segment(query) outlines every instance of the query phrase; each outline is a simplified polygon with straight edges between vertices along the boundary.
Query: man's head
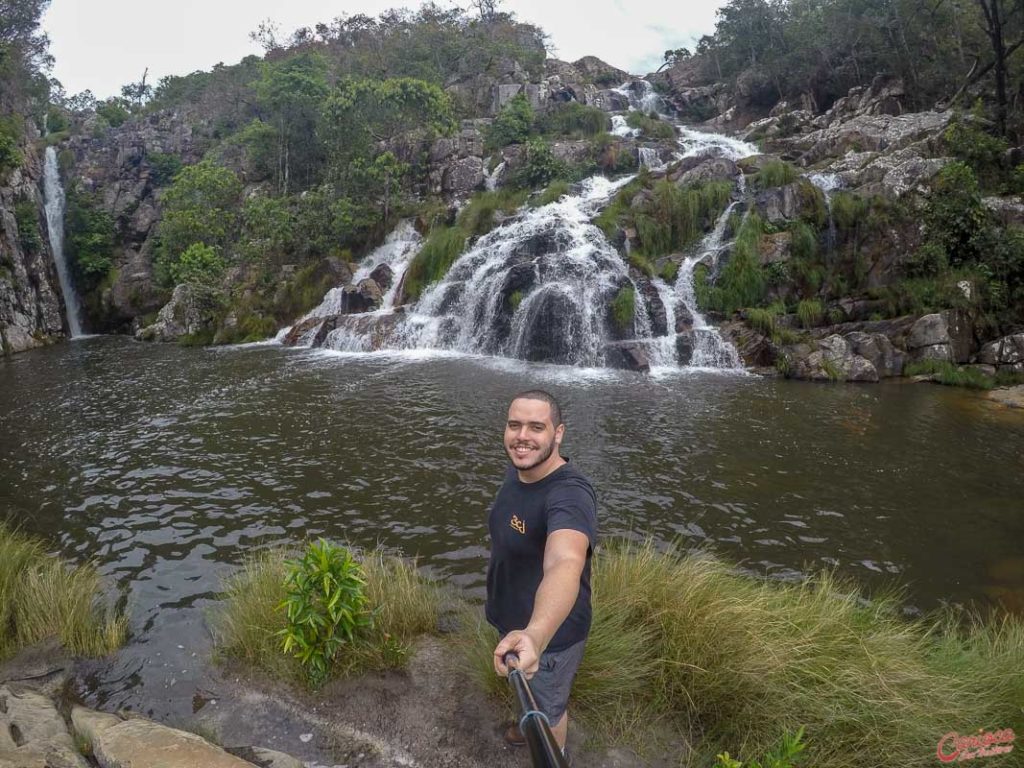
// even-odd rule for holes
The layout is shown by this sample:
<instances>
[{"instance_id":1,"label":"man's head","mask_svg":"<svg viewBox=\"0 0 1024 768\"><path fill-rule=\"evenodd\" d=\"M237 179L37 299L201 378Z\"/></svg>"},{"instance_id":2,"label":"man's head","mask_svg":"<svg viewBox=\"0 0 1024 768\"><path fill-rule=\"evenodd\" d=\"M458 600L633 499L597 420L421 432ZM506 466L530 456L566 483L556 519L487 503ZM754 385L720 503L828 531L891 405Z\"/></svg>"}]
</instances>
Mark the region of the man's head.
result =
<instances>
[{"instance_id":1,"label":"man's head","mask_svg":"<svg viewBox=\"0 0 1024 768\"><path fill-rule=\"evenodd\" d=\"M516 395L509 407L505 430L504 443L511 462L520 473L529 472L549 462L561 462L558 450L565 431L559 404L551 394L541 390L530 390Z\"/></svg>"}]
</instances>

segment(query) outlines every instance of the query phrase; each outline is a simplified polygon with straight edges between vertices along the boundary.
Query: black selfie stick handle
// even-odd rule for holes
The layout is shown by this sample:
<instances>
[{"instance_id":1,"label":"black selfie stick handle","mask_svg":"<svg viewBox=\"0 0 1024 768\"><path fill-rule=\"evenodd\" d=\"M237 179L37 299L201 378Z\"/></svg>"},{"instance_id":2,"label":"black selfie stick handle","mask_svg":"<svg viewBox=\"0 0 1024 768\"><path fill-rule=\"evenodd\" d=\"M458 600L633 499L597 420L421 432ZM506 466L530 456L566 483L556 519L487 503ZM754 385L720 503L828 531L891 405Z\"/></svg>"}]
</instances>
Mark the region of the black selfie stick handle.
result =
<instances>
[{"instance_id":1,"label":"black selfie stick handle","mask_svg":"<svg viewBox=\"0 0 1024 768\"><path fill-rule=\"evenodd\" d=\"M546 715L539 710L528 683L518 666L518 656L512 651L505 655L503 660L509 671L509 679L515 691L519 702L520 712L519 726L527 741L530 751L533 768L569 768L551 730L551 725Z\"/></svg>"}]
</instances>

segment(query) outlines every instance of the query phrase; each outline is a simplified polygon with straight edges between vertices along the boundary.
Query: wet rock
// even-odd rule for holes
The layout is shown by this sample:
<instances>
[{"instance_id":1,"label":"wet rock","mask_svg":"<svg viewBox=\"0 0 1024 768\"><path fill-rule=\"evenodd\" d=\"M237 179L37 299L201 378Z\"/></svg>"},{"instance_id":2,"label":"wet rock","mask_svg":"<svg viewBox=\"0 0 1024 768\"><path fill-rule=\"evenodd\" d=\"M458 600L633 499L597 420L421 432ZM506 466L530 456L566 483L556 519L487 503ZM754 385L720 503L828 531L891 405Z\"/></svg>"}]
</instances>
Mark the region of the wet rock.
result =
<instances>
[{"instance_id":1,"label":"wet rock","mask_svg":"<svg viewBox=\"0 0 1024 768\"><path fill-rule=\"evenodd\" d=\"M371 271L369 278L374 281L381 292L387 292L392 286L394 277L394 273L392 269L388 264L381 263Z\"/></svg>"},{"instance_id":2,"label":"wet rock","mask_svg":"<svg viewBox=\"0 0 1024 768\"><path fill-rule=\"evenodd\" d=\"M675 316L676 320L674 332L681 333L691 330L695 321L692 313L684 304L680 303L676 305Z\"/></svg>"},{"instance_id":3,"label":"wet rock","mask_svg":"<svg viewBox=\"0 0 1024 768\"><path fill-rule=\"evenodd\" d=\"M360 281L356 286L348 285L343 289L342 298L342 312L348 314L354 314L374 311L380 308L383 299L383 295L380 287L374 279L367 278Z\"/></svg>"},{"instance_id":4,"label":"wet rock","mask_svg":"<svg viewBox=\"0 0 1024 768\"><path fill-rule=\"evenodd\" d=\"M774 365L778 355L778 350L770 338L741 322L731 321L723 324L719 329L723 337L736 348L744 365L756 368L766 368Z\"/></svg>"},{"instance_id":5,"label":"wet rock","mask_svg":"<svg viewBox=\"0 0 1024 768\"><path fill-rule=\"evenodd\" d=\"M1024 332L1006 336L986 344L982 347L977 356L978 362L1002 369L1019 372L1024 372Z\"/></svg>"},{"instance_id":6,"label":"wet rock","mask_svg":"<svg viewBox=\"0 0 1024 768\"><path fill-rule=\"evenodd\" d=\"M556 160L570 164L575 165L588 162L593 154L592 144L588 141L576 141L560 140L552 142L550 146L552 154Z\"/></svg>"},{"instance_id":7,"label":"wet rock","mask_svg":"<svg viewBox=\"0 0 1024 768\"><path fill-rule=\"evenodd\" d=\"M135 337L144 341L175 341L185 336L212 331L220 304L217 296L209 287L187 284L181 284L176 286L169 302L160 310L155 323L139 330Z\"/></svg>"},{"instance_id":8,"label":"wet rock","mask_svg":"<svg viewBox=\"0 0 1024 768\"><path fill-rule=\"evenodd\" d=\"M679 174L674 181L681 186L685 186L714 181L734 181L739 174L738 166L730 159L722 157L717 157L705 160L691 169Z\"/></svg>"},{"instance_id":9,"label":"wet rock","mask_svg":"<svg viewBox=\"0 0 1024 768\"><path fill-rule=\"evenodd\" d=\"M641 372L649 372L650 368L649 353L645 342L634 340L626 340L606 344L603 349L607 366L613 368Z\"/></svg>"},{"instance_id":10,"label":"wet rock","mask_svg":"<svg viewBox=\"0 0 1024 768\"><path fill-rule=\"evenodd\" d=\"M642 274L637 273L633 275L634 282L639 290L639 292L646 304L651 326L651 332L654 337L663 336L668 333L666 309L657 288L649 278Z\"/></svg>"},{"instance_id":11,"label":"wet rock","mask_svg":"<svg viewBox=\"0 0 1024 768\"><path fill-rule=\"evenodd\" d=\"M692 359L695 343L695 331L691 330L679 332L676 336L675 345L678 365L683 366L689 365Z\"/></svg>"},{"instance_id":12,"label":"wet rock","mask_svg":"<svg viewBox=\"0 0 1024 768\"><path fill-rule=\"evenodd\" d=\"M65 723L50 698L38 692L5 686L0 689L0 731L4 734L0 739L0 765L7 764L20 767L59 768L88 768L88 764L78 752Z\"/></svg>"},{"instance_id":13,"label":"wet rock","mask_svg":"<svg viewBox=\"0 0 1024 768\"><path fill-rule=\"evenodd\" d=\"M207 768L252 768L253 764L229 753L194 734L161 725L142 718L126 720L83 711L83 707L75 707L71 714L76 732L91 744L93 756L102 768L193 768L198 765Z\"/></svg>"},{"instance_id":14,"label":"wet rock","mask_svg":"<svg viewBox=\"0 0 1024 768\"><path fill-rule=\"evenodd\" d=\"M532 299L530 316L525 320L528 324L522 339L521 348L516 350L516 356L530 361L563 364L573 364L586 361L586 351L583 347L584 337L581 312L569 295L556 287L545 287L538 290L543 291L542 295Z\"/></svg>"},{"instance_id":15,"label":"wet rock","mask_svg":"<svg viewBox=\"0 0 1024 768\"><path fill-rule=\"evenodd\" d=\"M476 189L484 182L484 169L483 160L478 157L468 157L453 162L445 167L442 176L441 188L443 192L457 196L464 196Z\"/></svg>"},{"instance_id":16,"label":"wet rock","mask_svg":"<svg viewBox=\"0 0 1024 768\"><path fill-rule=\"evenodd\" d=\"M905 359L904 353L896 348L886 335L879 333L866 333L859 330L845 334L844 338L849 343L853 353L869 361L874 367L878 377L893 377L902 375Z\"/></svg>"},{"instance_id":17,"label":"wet rock","mask_svg":"<svg viewBox=\"0 0 1024 768\"><path fill-rule=\"evenodd\" d=\"M274 750L258 747L246 746L242 747L227 748L228 752L261 768L304 768L304 763L291 756Z\"/></svg>"},{"instance_id":18,"label":"wet rock","mask_svg":"<svg viewBox=\"0 0 1024 768\"><path fill-rule=\"evenodd\" d=\"M331 329L316 346L343 351L374 351L394 345L394 336L396 328L404 317L403 313L397 311L389 313L343 315L333 318Z\"/></svg>"}]
</instances>

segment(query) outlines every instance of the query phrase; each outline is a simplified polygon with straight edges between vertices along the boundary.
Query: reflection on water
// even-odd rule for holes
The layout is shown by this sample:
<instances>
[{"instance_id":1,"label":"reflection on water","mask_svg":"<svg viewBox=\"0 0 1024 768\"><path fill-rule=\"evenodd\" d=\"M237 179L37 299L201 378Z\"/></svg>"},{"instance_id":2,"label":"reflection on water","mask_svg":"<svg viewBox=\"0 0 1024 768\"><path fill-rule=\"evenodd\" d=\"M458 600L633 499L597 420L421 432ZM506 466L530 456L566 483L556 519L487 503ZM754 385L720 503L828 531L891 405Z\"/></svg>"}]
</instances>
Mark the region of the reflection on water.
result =
<instances>
[{"instance_id":1,"label":"reflection on water","mask_svg":"<svg viewBox=\"0 0 1024 768\"><path fill-rule=\"evenodd\" d=\"M188 712L210 648L204 613L215 601L222 579L253 549L320 535L417 554L426 569L477 598L482 592L487 543L484 513L504 470L500 438L506 400L519 389L543 385L564 398L569 421L565 451L597 482L603 532L709 545L757 572L792 578L807 569L831 566L871 587L896 582L909 584L909 602L926 609L943 601L1000 600L1020 608L1024 431L1021 415L994 410L970 393L925 385L829 386L700 373L653 378L612 371L529 366L511 361L423 354L353 356L259 346L197 351L98 337L0 362L0 510L74 559L92 558L129 593L134 633L132 643L117 659L96 669L96 701L173 716Z\"/></svg>"}]
</instances>

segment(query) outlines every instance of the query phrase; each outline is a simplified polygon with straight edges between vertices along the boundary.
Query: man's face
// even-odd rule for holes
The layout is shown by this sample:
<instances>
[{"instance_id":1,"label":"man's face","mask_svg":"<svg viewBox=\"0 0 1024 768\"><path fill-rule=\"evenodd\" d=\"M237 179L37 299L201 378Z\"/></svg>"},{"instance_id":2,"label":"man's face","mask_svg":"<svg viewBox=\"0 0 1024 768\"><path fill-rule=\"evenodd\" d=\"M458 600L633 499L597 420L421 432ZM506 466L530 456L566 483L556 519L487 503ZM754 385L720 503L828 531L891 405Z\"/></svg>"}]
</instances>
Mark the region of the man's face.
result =
<instances>
[{"instance_id":1,"label":"man's face","mask_svg":"<svg viewBox=\"0 0 1024 768\"><path fill-rule=\"evenodd\" d=\"M555 428L551 419L550 405L545 401L528 399L517 399L512 402L509 408L505 431L504 442L507 454L518 471L527 471L540 465L549 459L560 443L564 432L564 424Z\"/></svg>"}]
</instances>

